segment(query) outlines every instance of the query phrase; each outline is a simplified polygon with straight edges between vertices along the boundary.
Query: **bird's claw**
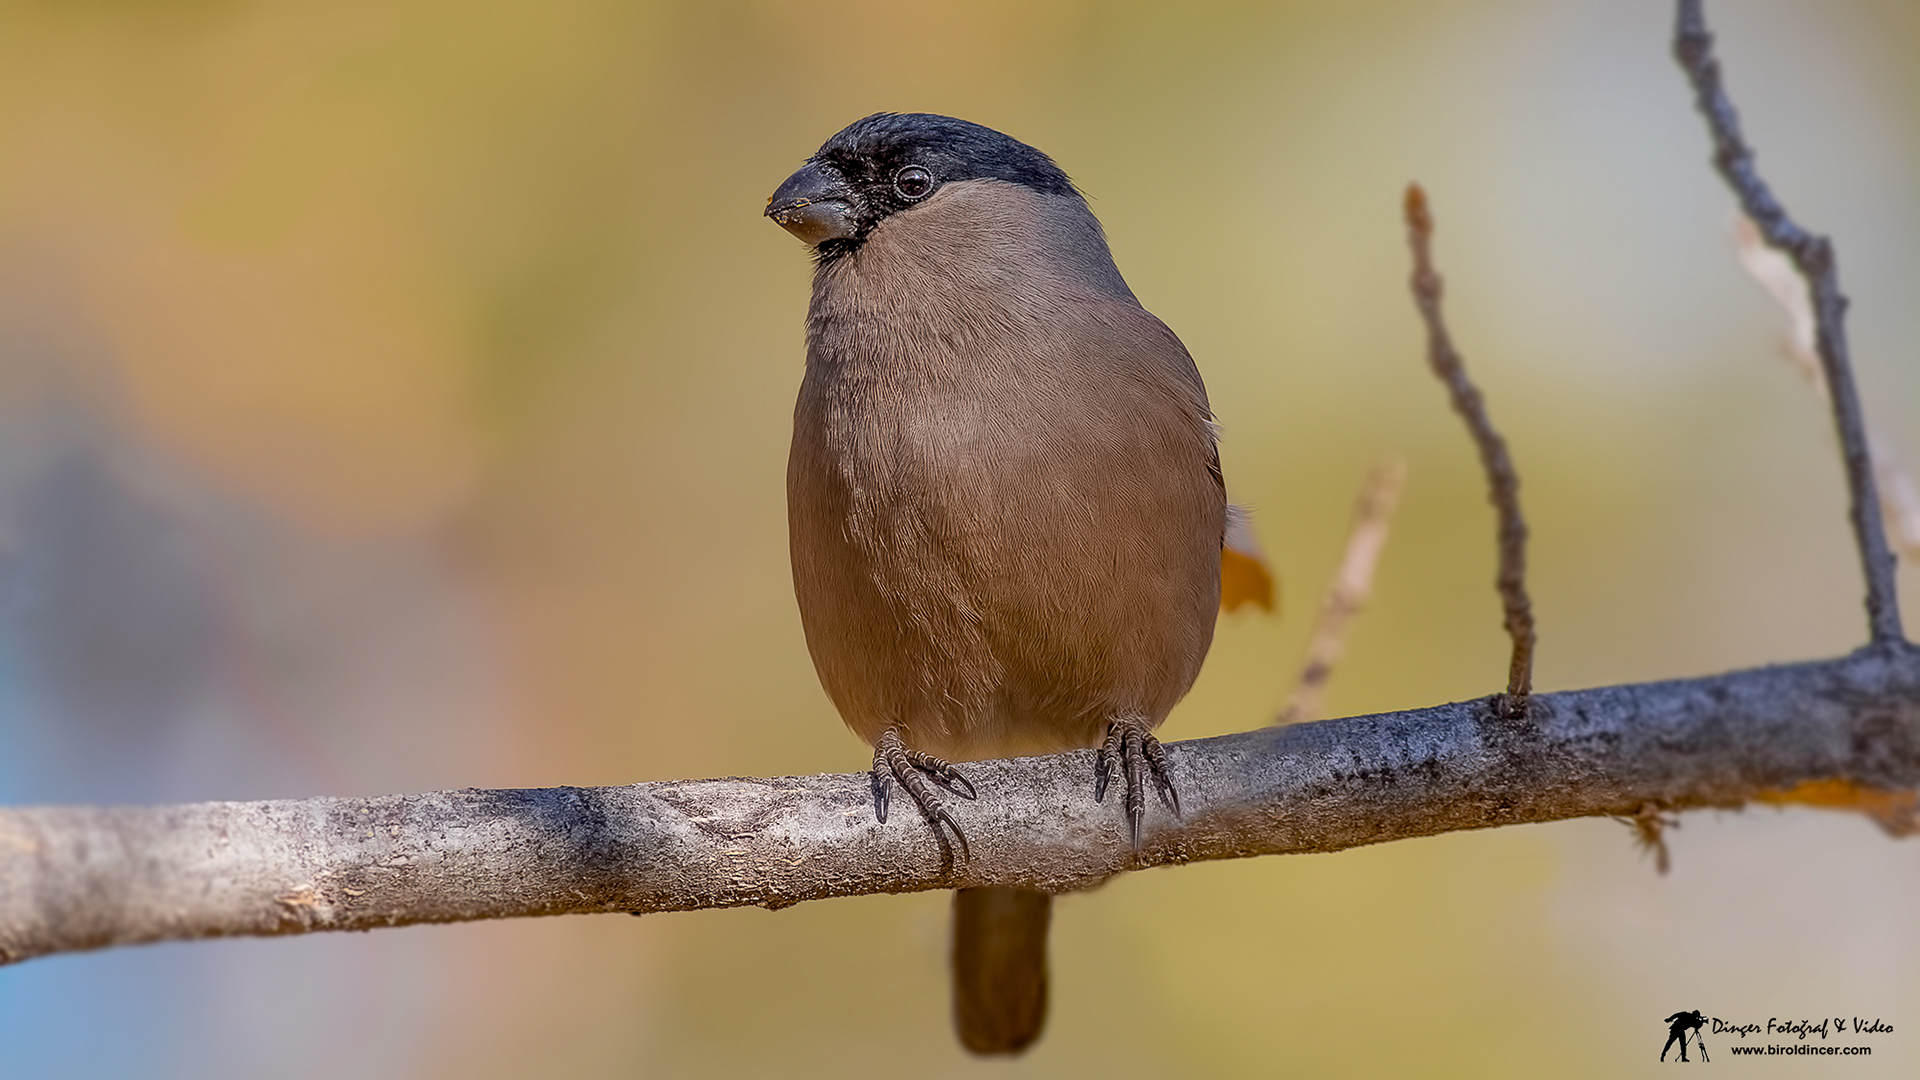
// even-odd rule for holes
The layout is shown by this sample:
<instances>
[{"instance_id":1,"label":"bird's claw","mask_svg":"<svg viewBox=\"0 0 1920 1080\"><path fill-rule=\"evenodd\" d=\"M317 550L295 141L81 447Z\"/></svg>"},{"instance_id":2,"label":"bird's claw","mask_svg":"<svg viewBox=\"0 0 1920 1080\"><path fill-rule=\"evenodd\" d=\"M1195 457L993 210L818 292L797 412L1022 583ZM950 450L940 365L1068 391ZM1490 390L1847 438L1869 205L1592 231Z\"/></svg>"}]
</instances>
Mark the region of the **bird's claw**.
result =
<instances>
[{"instance_id":1,"label":"bird's claw","mask_svg":"<svg viewBox=\"0 0 1920 1080\"><path fill-rule=\"evenodd\" d=\"M884 766L876 753L875 763L870 773L870 778L874 798L877 823L886 824L890 802L890 770Z\"/></svg>"},{"instance_id":2,"label":"bird's claw","mask_svg":"<svg viewBox=\"0 0 1920 1080\"><path fill-rule=\"evenodd\" d=\"M964 859L970 860L970 849L967 839L944 799L928 783L928 778L956 795L971 800L978 797L974 786L950 764L942 759L906 746L895 728L888 728L876 744L871 776L874 789L876 818L883 825L887 819L891 781L897 780L937 829L943 824L951 831Z\"/></svg>"},{"instance_id":3,"label":"bird's claw","mask_svg":"<svg viewBox=\"0 0 1920 1080\"><path fill-rule=\"evenodd\" d=\"M952 765L943 759L902 745L906 762L955 794L970 800L977 799L977 793L972 784Z\"/></svg>"},{"instance_id":4,"label":"bird's claw","mask_svg":"<svg viewBox=\"0 0 1920 1080\"><path fill-rule=\"evenodd\" d=\"M1125 778L1124 804L1132 846L1137 853L1141 847L1141 828L1144 817L1146 778L1150 774L1156 790L1164 804L1178 817L1181 813L1178 794L1169 776L1164 748L1151 733L1148 721L1140 718L1120 718L1110 722L1106 736L1096 755L1095 801L1102 801L1117 768Z\"/></svg>"}]
</instances>

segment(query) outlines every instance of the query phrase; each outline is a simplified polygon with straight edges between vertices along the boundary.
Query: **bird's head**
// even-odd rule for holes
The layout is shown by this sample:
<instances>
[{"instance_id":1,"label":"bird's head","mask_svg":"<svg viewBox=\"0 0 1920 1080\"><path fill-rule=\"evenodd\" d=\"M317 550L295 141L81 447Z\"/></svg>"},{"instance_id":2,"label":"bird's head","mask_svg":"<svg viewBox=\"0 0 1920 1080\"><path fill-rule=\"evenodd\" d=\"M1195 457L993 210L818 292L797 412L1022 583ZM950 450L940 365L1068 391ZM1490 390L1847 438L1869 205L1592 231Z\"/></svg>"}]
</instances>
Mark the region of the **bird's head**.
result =
<instances>
[{"instance_id":1,"label":"bird's head","mask_svg":"<svg viewBox=\"0 0 1920 1080\"><path fill-rule=\"evenodd\" d=\"M1078 196L1067 176L1046 154L990 128L941 115L878 113L858 121L833 136L771 195L765 214L814 248L823 260L854 251L877 225L893 214L912 211L949 184L970 180L995 180L1018 184L1046 194Z\"/></svg>"}]
</instances>

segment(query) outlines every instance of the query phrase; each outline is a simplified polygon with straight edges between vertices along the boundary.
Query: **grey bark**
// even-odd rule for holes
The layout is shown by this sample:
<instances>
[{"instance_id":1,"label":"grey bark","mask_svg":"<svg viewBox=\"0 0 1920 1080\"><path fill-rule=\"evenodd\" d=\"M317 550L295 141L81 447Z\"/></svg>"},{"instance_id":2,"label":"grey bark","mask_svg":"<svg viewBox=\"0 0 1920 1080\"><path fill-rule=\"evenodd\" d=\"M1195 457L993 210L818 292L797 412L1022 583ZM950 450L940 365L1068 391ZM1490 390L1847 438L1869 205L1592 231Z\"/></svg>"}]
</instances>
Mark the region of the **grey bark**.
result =
<instances>
[{"instance_id":1,"label":"grey bark","mask_svg":"<svg viewBox=\"0 0 1920 1080\"><path fill-rule=\"evenodd\" d=\"M1504 719L1491 698L1415 710L1295 725L1168 745L1168 758L1187 807L1184 819L1151 808L1140 854L1130 852L1120 807L1094 803L1092 752L967 764L981 799L961 805L974 853L965 863L911 812L877 825L866 774L651 782L622 787L447 791L420 795L122 808L59 807L0 810L0 962L115 945L233 935L274 935L506 917L612 911L661 912L996 884L1064 891L1089 887L1127 869L1199 860L1332 850L1464 829L1695 807L1736 807L1814 783L1824 792L1909 793L1920 786L1920 649L1888 642L1836 660L1748 670L1715 677L1537 695L1529 719ZM1882 822L1897 832L1912 828L1910 795L1879 806Z\"/></svg>"}]
</instances>

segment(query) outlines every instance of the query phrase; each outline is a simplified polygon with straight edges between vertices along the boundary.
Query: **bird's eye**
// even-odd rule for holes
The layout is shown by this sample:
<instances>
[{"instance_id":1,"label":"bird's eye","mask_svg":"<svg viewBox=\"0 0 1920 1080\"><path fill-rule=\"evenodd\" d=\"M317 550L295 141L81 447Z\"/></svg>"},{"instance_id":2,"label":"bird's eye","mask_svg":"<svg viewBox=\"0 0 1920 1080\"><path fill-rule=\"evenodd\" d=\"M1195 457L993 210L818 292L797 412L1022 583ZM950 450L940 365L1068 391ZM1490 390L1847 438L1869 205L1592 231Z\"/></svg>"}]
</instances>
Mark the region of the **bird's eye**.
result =
<instances>
[{"instance_id":1,"label":"bird's eye","mask_svg":"<svg viewBox=\"0 0 1920 1080\"><path fill-rule=\"evenodd\" d=\"M901 197L910 201L915 201L925 197L930 193L934 185L932 176L928 170L916 165L910 165L899 170L894 179L894 188Z\"/></svg>"}]
</instances>

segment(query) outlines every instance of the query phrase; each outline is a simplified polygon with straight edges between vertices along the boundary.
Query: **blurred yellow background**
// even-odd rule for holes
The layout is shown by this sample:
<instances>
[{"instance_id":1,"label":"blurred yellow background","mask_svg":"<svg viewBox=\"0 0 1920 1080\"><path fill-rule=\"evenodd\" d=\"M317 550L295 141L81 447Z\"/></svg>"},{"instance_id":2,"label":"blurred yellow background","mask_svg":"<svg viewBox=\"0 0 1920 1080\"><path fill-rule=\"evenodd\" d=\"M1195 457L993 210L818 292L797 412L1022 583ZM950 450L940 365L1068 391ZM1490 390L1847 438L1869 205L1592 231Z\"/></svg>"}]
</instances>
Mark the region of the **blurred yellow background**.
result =
<instances>
[{"instance_id":1,"label":"blurred yellow background","mask_svg":"<svg viewBox=\"0 0 1920 1080\"><path fill-rule=\"evenodd\" d=\"M1783 318L1734 260L1730 208L1669 49L1670 6L1659 2L970 3L336 3L0 1L0 801L185 801L859 770L867 758L819 690L802 642L786 569L783 472L810 267L804 248L760 216L767 193L832 132L873 110L940 111L991 125L1050 152L1088 193L1132 287L1197 356L1225 430L1224 465L1288 588L1285 618L1227 617L1201 681L1164 733L1182 739L1261 725L1285 699L1362 476L1385 455L1408 458L1409 484L1375 588L1330 691L1336 715L1483 695L1505 679L1489 513L1469 442L1423 365L1397 200L1416 177L1434 199L1453 330L1516 454L1525 486L1545 690L1840 654L1865 635L1837 465L1823 409L1779 356ZM1664 879L1615 823L1591 821L1131 875L1057 909L1051 1030L1023 1061L980 1066L947 1034L944 893L674 916L574 918L124 950L0 969L0 1075L200 1077L853 1074L1630 1076L1655 1066L1665 1015L1883 1017L1896 1026L1848 1075L1911 1075L1920 1059L1920 851L1847 816L1764 811L1686 817ZM1863 395L1885 438L1920 463L1920 10L1905 0L1710 5L1729 79L1766 175L1802 222L1837 238ZM1920 577L1902 571L1909 625L1920 623Z\"/></svg>"}]
</instances>

